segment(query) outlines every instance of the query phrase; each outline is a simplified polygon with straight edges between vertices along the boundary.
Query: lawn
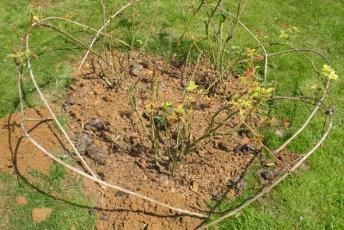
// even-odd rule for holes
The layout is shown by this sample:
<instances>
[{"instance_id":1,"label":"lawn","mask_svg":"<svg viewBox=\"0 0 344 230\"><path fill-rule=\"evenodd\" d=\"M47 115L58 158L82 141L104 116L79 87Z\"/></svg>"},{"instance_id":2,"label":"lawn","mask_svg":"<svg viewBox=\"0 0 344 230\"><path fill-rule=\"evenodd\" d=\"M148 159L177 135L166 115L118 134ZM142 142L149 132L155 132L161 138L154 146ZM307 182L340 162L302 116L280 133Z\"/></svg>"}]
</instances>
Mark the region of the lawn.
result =
<instances>
[{"instance_id":1,"label":"lawn","mask_svg":"<svg viewBox=\"0 0 344 230\"><path fill-rule=\"evenodd\" d=\"M340 78L331 89L332 100L336 106L335 126L331 134L322 147L307 163L307 169L291 176L266 197L244 210L242 214L221 223L220 229L344 229L344 159L343 154L344 126L344 102L342 90L344 86L344 1L338 0L251 0L248 5L241 19L252 31L260 31L269 36L269 41L278 40L282 25L295 26L300 30L286 41L296 48L311 48L319 51L325 55L336 70ZM40 2L19 0L10 2L0 2L0 42L0 118L17 110L18 98L16 88L16 68L10 56L13 48L17 46L20 37L27 27L31 15L59 15L68 16L97 28L102 19L102 12L97 1L74 1L70 0L48 1L38 9L29 2ZM84 52L79 47L64 49L70 43L54 33L41 30L34 34L32 43L38 58L34 63L41 87L55 95L59 95L68 84L71 70L69 63ZM285 55L271 60L269 79L277 79L284 84L278 91L289 95L298 94L300 90L307 91L314 80L314 75L308 64L298 55ZM176 8L177 1L166 0L160 2L161 6L157 24L164 25L158 36L152 38L148 44L148 51L158 53L168 59L172 56L174 38L178 37L185 27L185 22L180 11L168 10ZM295 130L305 119L305 115L312 108L283 104L275 104L275 116L281 119L287 117L292 121L291 130ZM312 145L319 135L321 128L320 118L318 116L304 134L288 148L294 152L303 152ZM67 212L75 212L75 219L84 213L72 206L67 207L61 201L54 201L35 190L24 187L25 191L40 202L51 202L59 209L66 208ZM154 6L153 1L146 1L145 5L140 5L143 19L145 18L144 28L150 25L153 20L150 13ZM119 20L112 29L124 39L128 38L130 26L125 20ZM243 31L237 30L234 45L252 46L253 42ZM32 86L27 84L26 89L31 106L39 105L34 96ZM65 214L59 211L51 221L50 226L59 226L59 218ZM6 175L1 175L1 179L11 186L20 186L10 182L13 178ZM192 33L199 34L202 23L200 19L199 26L191 27ZM277 46L268 46L268 52L276 51L287 47ZM125 1L115 1L116 5L106 1L109 10ZM199 1L181 1L185 8ZM278 139L267 143L270 147L282 141ZM18 216L13 213L10 223L14 224ZM145 36L142 32L137 34L137 40L141 40ZM316 59L316 65L325 64ZM25 229L34 229L29 223ZM83 31L76 31L76 35L82 35ZM74 28L65 28L71 32ZM93 226L86 221L86 226ZM223 208L229 205L223 203ZM14 188L16 192L21 188Z\"/></svg>"}]
</instances>

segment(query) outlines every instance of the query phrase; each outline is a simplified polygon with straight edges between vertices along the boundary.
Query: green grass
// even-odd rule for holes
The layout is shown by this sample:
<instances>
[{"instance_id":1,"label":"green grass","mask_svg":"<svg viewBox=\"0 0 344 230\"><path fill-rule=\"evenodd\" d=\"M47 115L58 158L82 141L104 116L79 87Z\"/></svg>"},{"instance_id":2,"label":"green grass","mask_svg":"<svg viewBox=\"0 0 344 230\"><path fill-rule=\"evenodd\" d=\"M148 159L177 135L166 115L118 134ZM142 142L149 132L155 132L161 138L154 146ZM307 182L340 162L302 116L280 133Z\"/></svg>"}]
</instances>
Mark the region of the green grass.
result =
<instances>
[{"instance_id":1,"label":"green grass","mask_svg":"<svg viewBox=\"0 0 344 230\"><path fill-rule=\"evenodd\" d=\"M344 68L344 2L335 0L256 0L249 3L241 19L252 31L259 30L270 36L269 41L277 40L282 25L286 23L299 27L300 31L287 42L298 48L312 48L320 51L328 57L341 79L331 89L332 98L336 106L337 113L334 128L329 138L322 147L308 162L309 170L293 175L276 188L269 196L246 209L241 215L225 221L219 226L223 229L344 229L344 191L344 162L342 144L344 137L343 124L344 110L343 106ZM0 117L16 109L17 97L15 83L16 70L12 60L6 56L17 43L18 39L28 25L28 13L50 15L72 15L74 19L98 27L101 20L101 10L97 1L76 1L66 0L53 3L47 8L38 12L24 0L7 3L0 2L0 18L1 39L0 56ZM67 61L82 54L80 46L71 46L70 41L52 32L40 30L32 36L32 45L39 58L33 62L41 86L45 86L45 92L62 92L69 83L68 76L71 70ZM170 59L174 54L183 55L182 49L175 49L176 40L184 28L185 23L176 1L162 1L157 21L156 33L148 41L148 51L156 53ZM290 94L310 93L309 85L315 81L316 76L305 61L296 55L287 55L271 59L269 79L279 79L278 93ZM293 122L289 132L294 130L305 120L305 116L312 108L293 104L274 103L273 108L278 112L273 115L282 119L287 117ZM292 151L301 152L307 150L319 137L321 126L321 119L319 115L306 131L288 148ZM140 23L141 29L133 40L141 40L145 38L145 32L153 20L151 12L154 8L154 1L147 1L140 6L141 14L135 23ZM121 38L126 40L131 37L129 31L133 22L130 20L131 8L110 28ZM254 42L241 30L237 30L234 45L252 46ZM203 23L200 18L191 29L193 34L200 37ZM26 83L27 96L31 106L38 104L32 95L32 85ZM193 1L182 1L186 10L198 1ZM273 147L283 140L275 138L267 144ZM269 51L275 51L286 47L268 46ZM185 47L191 42L186 38L180 47ZM29 196L39 196L36 192L28 190ZM48 202L47 198L40 197L38 202ZM325 64L315 58L317 66ZM83 31L76 31L75 35L83 35ZM114 7L107 0L109 10ZM83 38L88 38L87 33ZM58 208L60 203L55 203ZM74 30L68 27L68 31Z\"/></svg>"},{"instance_id":2,"label":"green grass","mask_svg":"<svg viewBox=\"0 0 344 230\"><path fill-rule=\"evenodd\" d=\"M95 222L95 217L89 213L88 207L92 207L92 203L85 198L83 194L81 183L76 180L68 180L66 169L55 163L51 167L50 172L47 174L37 171L32 171L29 177L15 179L15 176L4 173L0 173L0 183L2 186L0 190L1 201L0 204L0 209L3 210L0 214L0 219L3 223L0 222L1 229L61 229L69 230L73 226L79 229L93 229ZM52 208L52 214L43 222L39 224L35 224L32 219L31 214L32 209L37 208L44 208ZM17 205L16 198L23 195L27 201L27 205ZM7 218L6 226L2 225Z\"/></svg>"}]
</instances>

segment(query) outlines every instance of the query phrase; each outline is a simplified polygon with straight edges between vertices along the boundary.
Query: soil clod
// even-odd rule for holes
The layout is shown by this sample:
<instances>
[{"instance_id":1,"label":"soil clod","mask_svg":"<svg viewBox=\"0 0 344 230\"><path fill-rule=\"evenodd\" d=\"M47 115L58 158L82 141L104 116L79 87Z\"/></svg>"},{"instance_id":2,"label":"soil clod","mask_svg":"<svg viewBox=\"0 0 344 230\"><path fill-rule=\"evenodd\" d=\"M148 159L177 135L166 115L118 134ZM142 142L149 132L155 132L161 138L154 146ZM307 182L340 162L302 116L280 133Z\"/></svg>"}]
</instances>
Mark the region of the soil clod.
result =
<instances>
[{"instance_id":1,"label":"soil clod","mask_svg":"<svg viewBox=\"0 0 344 230\"><path fill-rule=\"evenodd\" d=\"M76 147L78 150L80 154L84 155L86 152L89 146L93 143L93 139L92 138L89 134L82 132L77 134L75 140L76 138Z\"/></svg>"},{"instance_id":2,"label":"soil clod","mask_svg":"<svg viewBox=\"0 0 344 230\"><path fill-rule=\"evenodd\" d=\"M27 204L27 200L24 196L20 196L16 198L16 203L19 205L26 205Z\"/></svg>"},{"instance_id":3,"label":"soil clod","mask_svg":"<svg viewBox=\"0 0 344 230\"><path fill-rule=\"evenodd\" d=\"M108 130L109 122L104 120L104 119L97 117L93 117L95 118L91 118L85 125L85 129L87 130L91 130L96 132L97 131L106 131Z\"/></svg>"},{"instance_id":4,"label":"soil clod","mask_svg":"<svg viewBox=\"0 0 344 230\"><path fill-rule=\"evenodd\" d=\"M276 176L276 172L272 170L268 169L264 169L262 170L261 170L259 174L262 179L266 181L270 181L271 180Z\"/></svg>"},{"instance_id":5,"label":"soil clod","mask_svg":"<svg viewBox=\"0 0 344 230\"><path fill-rule=\"evenodd\" d=\"M88 148L87 147L86 155L97 163L101 165L105 165L106 164L107 156L108 155L103 149L98 146L94 145L93 145Z\"/></svg>"},{"instance_id":6,"label":"soil clod","mask_svg":"<svg viewBox=\"0 0 344 230\"><path fill-rule=\"evenodd\" d=\"M230 180L229 179L228 186L229 188L234 189L237 193L241 193L243 190L244 192L244 190L246 186L245 181L239 176L237 176L235 177Z\"/></svg>"},{"instance_id":7,"label":"soil clod","mask_svg":"<svg viewBox=\"0 0 344 230\"><path fill-rule=\"evenodd\" d=\"M255 149L246 144L239 146L234 149L235 152L238 153L248 154L251 153L256 153L257 151L257 149Z\"/></svg>"},{"instance_id":8,"label":"soil clod","mask_svg":"<svg viewBox=\"0 0 344 230\"><path fill-rule=\"evenodd\" d=\"M130 74L137 77L138 76L140 75L143 69L143 66L142 65L138 63L135 63L131 65L130 68Z\"/></svg>"},{"instance_id":9,"label":"soil clod","mask_svg":"<svg viewBox=\"0 0 344 230\"><path fill-rule=\"evenodd\" d=\"M32 218L34 223L38 224L43 222L51 215L52 211L52 209L50 208L34 208L32 211Z\"/></svg>"}]
</instances>

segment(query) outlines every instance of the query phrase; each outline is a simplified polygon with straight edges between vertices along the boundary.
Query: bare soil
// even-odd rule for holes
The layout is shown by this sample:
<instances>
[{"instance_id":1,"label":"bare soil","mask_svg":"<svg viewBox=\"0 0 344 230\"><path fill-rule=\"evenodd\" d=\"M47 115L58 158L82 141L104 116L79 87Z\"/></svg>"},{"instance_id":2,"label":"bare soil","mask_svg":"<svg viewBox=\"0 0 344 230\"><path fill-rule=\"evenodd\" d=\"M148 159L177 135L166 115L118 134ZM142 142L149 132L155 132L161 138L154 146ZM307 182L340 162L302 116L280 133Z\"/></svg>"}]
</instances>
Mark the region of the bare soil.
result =
<instances>
[{"instance_id":1,"label":"bare soil","mask_svg":"<svg viewBox=\"0 0 344 230\"><path fill-rule=\"evenodd\" d=\"M28 175L31 170L37 170L47 174L49 168L52 161L47 157L37 148L24 138L21 138L23 134L19 124L21 120L20 113L10 114L7 118L0 120L0 165L0 171L15 172L15 171L23 175ZM52 131L52 127L46 122L40 120L48 117L46 110L32 109L25 110L26 117L33 120L27 122L27 129L30 130L32 137L39 141L46 148L56 152L61 152L61 141L56 134Z\"/></svg>"},{"instance_id":2,"label":"bare soil","mask_svg":"<svg viewBox=\"0 0 344 230\"><path fill-rule=\"evenodd\" d=\"M51 214L53 210L50 208L35 208L33 209L32 210L32 218L34 223L38 224L44 222Z\"/></svg>"},{"instance_id":3,"label":"bare soil","mask_svg":"<svg viewBox=\"0 0 344 230\"><path fill-rule=\"evenodd\" d=\"M148 196L176 207L205 213L209 210L209 202L224 198L231 199L245 189L245 182L236 185L238 179L252 158L262 150L259 143L246 129L229 136L213 139L209 142L187 156L172 175L166 165L157 166L153 161L150 144L130 106L126 86L136 82L136 94L138 106L142 114L149 97L149 91L152 75L159 78L159 103L166 101L177 104L182 102L181 94L185 86L187 76L192 75L197 84L204 87L208 87L213 70L206 64L186 68L182 65L168 64L158 57L137 54L133 53L129 62L126 54L116 52L110 56L112 67L96 57L90 57L82 71L76 71L73 84L61 109L70 115L69 129L79 150L97 174L104 180ZM97 209L91 210L97 217L96 229L193 229L201 223L200 219L178 214L147 202L110 189L103 191L93 182L85 180L85 192L95 201ZM21 138L20 114L16 113L0 121L0 171L16 171L26 176L33 169L48 173L52 161L26 140ZM221 98L233 92L242 92L238 79L233 77L226 87L219 88L210 96L205 99L196 99L192 121L192 135L195 139L205 132L206 126L213 112L221 106ZM34 120L26 122L32 136L48 149L56 153L63 153L63 143L49 123L35 120L49 117L47 111L40 109L25 110L26 116ZM286 164L294 160L294 156L286 152L278 156L279 160L275 161L260 159L266 169L259 171L263 183L273 177L275 166L280 167L280 160ZM260 127L267 124L263 117L251 117L247 122L254 127ZM238 122L238 117L234 117L228 124L229 127Z\"/></svg>"},{"instance_id":4,"label":"bare soil","mask_svg":"<svg viewBox=\"0 0 344 230\"><path fill-rule=\"evenodd\" d=\"M213 72L210 66L205 63L186 67L168 64L158 57L132 53L130 57L123 53L116 52L107 55L107 62L96 57L91 57L82 70L75 73L74 81L63 108L71 115L71 128L75 135L75 139L79 149L86 157L99 176L105 180L159 200L180 208L201 212L209 211L209 202L224 198L232 198L244 189L244 181L235 187L231 187L238 179L252 158L261 150L256 140L247 132L239 132L229 136L216 138L196 151L187 156L173 175L163 166L154 164L149 141L145 137L137 115L132 111L126 87L132 84L136 85L136 99L140 112L144 118L145 106L149 101L152 78L158 78L159 86L157 104L168 101L175 105L184 101L182 96L186 83L186 79L192 75L197 84L205 88L209 86ZM97 212L97 229L193 229L201 223L200 219L176 215L168 210L119 192L108 190L104 192L94 193L98 186L90 182L86 182L85 188L94 199L100 201L98 205L103 209ZM233 93L239 93L248 89L242 88L238 79L234 76L225 87L220 87L210 96L205 99L196 99L192 120L193 129L191 135L196 138L203 134L212 115L221 105L222 98ZM251 117L248 122L254 127L265 125L262 117ZM226 127L230 127L237 123L239 119L236 115ZM262 174L268 181L273 174L269 171L263 171Z\"/></svg>"}]
</instances>

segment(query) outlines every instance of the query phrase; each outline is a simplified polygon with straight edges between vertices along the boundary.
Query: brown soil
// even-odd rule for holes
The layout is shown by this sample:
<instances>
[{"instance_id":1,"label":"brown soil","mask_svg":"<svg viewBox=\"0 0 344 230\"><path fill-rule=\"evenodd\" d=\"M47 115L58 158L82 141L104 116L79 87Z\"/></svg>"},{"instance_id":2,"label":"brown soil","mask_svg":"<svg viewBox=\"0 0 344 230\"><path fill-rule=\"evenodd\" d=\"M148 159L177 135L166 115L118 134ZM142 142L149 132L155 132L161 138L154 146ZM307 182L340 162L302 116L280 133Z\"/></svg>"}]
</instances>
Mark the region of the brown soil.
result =
<instances>
[{"instance_id":1,"label":"brown soil","mask_svg":"<svg viewBox=\"0 0 344 230\"><path fill-rule=\"evenodd\" d=\"M260 149L259 145L247 130L224 138L217 138L187 156L172 176L167 164L156 165L152 159L151 148L135 114L131 111L128 95L124 86L137 81L136 97L138 106L142 112L146 103L152 74L160 79L159 102L169 101L176 105L181 102L181 93L185 85L185 76L193 75L197 84L206 87L212 74L211 68L203 63L194 73L192 69L185 71L184 67L178 67L167 64L159 58L133 54L131 63L127 63L125 54L117 53L113 57L115 76L122 76L125 80L114 81L107 65L92 56L81 72L75 74L75 80L62 107L71 117L69 127L79 150L85 156L87 161L100 177L107 181L177 207L197 212L208 211L210 200L218 200L224 197L231 199L245 188L245 183L233 186L249 162ZM202 220L188 216L180 215L137 198L109 189L102 192L97 184L85 179L85 192L96 202L97 208L93 210L97 217L96 229L194 229ZM48 172L51 161L33 145L21 137L20 114L16 113L0 121L0 171L13 171L15 165L20 174L27 175L32 169ZM246 90L239 87L238 79L233 78L225 89L219 88L211 97L195 101L192 137L196 138L203 133L212 112L221 106L222 97L232 92ZM48 122L28 121L27 126L31 130L31 135L45 147L55 153L61 153L63 144ZM259 171L263 179L269 180L278 161L268 161L261 159L262 165L267 164L266 171ZM26 112L28 118L39 119L48 117L47 112L29 108ZM248 121L253 127L262 126L265 120L255 117ZM279 158L286 164L296 158L285 152ZM228 126L236 124L238 117L234 117ZM224 116L220 114L219 121ZM113 88L109 88L109 82Z\"/></svg>"},{"instance_id":2,"label":"brown soil","mask_svg":"<svg viewBox=\"0 0 344 230\"><path fill-rule=\"evenodd\" d=\"M34 208L32 211L32 218L34 223L38 224L43 222L51 215L52 211L52 209L50 208Z\"/></svg>"},{"instance_id":3,"label":"brown soil","mask_svg":"<svg viewBox=\"0 0 344 230\"><path fill-rule=\"evenodd\" d=\"M202 64L194 71L195 66L185 71L184 67L178 67L167 64L159 58L145 55L132 54L130 64L126 55L118 52L108 56L114 71L104 61L92 56L81 72L77 72L66 102L63 107L71 116L71 127L75 134L75 138L80 151L86 155L89 162L101 178L105 180L177 207L199 212L209 210L209 202L224 197L231 198L242 191L244 183L235 188L231 187L239 177L254 155L260 151L259 145L251 135L246 132L235 134L225 138L216 138L196 151L187 156L172 176L166 164L156 165L152 158L151 147L140 126L137 114L133 113L129 103L130 99L125 88L135 81L136 87L136 98L138 107L144 118L145 106L149 101L152 76L158 79L159 85L157 104L168 101L175 105L182 102L182 93L185 86L185 76L193 75L196 83L204 87L208 86L212 71L208 65ZM97 229L193 229L201 223L200 219L183 216L177 216L170 211L147 202L116 191L108 190L96 193L98 186L90 182L86 182L86 190L98 203L103 210L97 213ZM239 80L233 77L225 89L220 87L209 98L196 100L192 120L193 128L191 136L196 138L204 133L211 116L221 105L221 99L232 93L246 91L240 85ZM253 116L248 122L254 127L262 125L263 119ZM227 128L238 122L237 116L232 119ZM113 76L120 76L126 80L114 80ZM271 176L269 171L261 174L267 177ZM224 117L220 115L220 121Z\"/></svg>"},{"instance_id":4,"label":"brown soil","mask_svg":"<svg viewBox=\"0 0 344 230\"><path fill-rule=\"evenodd\" d=\"M19 205L26 205L27 204L27 200L24 196L20 196L16 198L16 203Z\"/></svg>"},{"instance_id":5,"label":"brown soil","mask_svg":"<svg viewBox=\"0 0 344 230\"><path fill-rule=\"evenodd\" d=\"M52 161L47 157L38 149L28 141L22 138L22 131L20 127L20 113L10 114L7 118L0 120L0 164L0 171L6 171L10 172L17 171L22 175L26 175L33 169L46 173L49 171L49 168ZM61 141L53 131L52 133L52 127L46 122L39 121L40 119L44 119L48 117L47 112L43 110L33 109L25 110L25 115L33 121L26 121L27 129L31 130L30 134L44 146L51 151L61 152Z\"/></svg>"}]
</instances>

